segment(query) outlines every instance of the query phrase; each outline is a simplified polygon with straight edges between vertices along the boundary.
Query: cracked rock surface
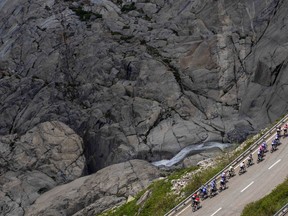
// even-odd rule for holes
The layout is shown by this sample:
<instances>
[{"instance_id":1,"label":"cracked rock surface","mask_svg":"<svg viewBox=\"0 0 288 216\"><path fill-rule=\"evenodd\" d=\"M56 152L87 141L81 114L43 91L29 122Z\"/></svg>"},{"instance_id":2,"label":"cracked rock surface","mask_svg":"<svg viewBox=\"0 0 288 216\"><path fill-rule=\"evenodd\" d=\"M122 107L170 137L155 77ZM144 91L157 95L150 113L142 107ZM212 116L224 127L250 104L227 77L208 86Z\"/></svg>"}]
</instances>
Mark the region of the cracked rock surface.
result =
<instances>
[{"instance_id":1,"label":"cracked rock surface","mask_svg":"<svg viewBox=\"0 0 288 216\"><path fill-rule=\"evenodd\" d=\"M32 204L42 194L60 184L79 178L83 173L85 166L85 159L82 148L83 142L81 138L71 129L66 124L54 121L43 123L33 128L21 137L14 135L0 136L0 195L1 199L0 203L1 215L23 215L26 208Z\"/></svg>"},{"instance_id":2,"label":"cracked rock surface","mask_svg":"<svg viewBox=\"0 0 288 216\"><path fill-rule=\"evenodd\" d=\"M135 196L139 191L145 188L150 184L152 180L160 176L159 171L146 161L136 160L131 160L126 162L109 166L91 175L79 178L67 184L56 187L39 197L38 198L33 205L28 208L25 215L29 216L46 215L60 216L61 215L70 215L79 216L84 215L91 216L99 213L105 209L125 202L129 195Z\"/></svg>"},{"instance_id":3,"label":"cracked rock surface","mask_svg":"<svg viewBox=\"0 0 288 216\"><path fill-rule=\"evenodd\" d=\"M286 47L287 23L286 11L288 3L282 0L228 0L180 0L176 2L170 0L136 1L84 0L63 1L49 0L15 0L11 1L3 0L0 5L0 36L0 134L24 134L28 130L42 122L56 120L64 123L74 130L83 138L88 171L92 173L106 166L136 158L151 161L170 158L186 146L195 143L212 141L229 142L241 142L248 135L257 131L287 112L287 51Z\"/></svg>"},{"instance_id":4,"label":"cracked rock surface","mask_svg":"<svg viewBox=\"0 0 288 216\"><path fill-rule=\"evenodd\" d=\"M94 215L108 208L125 203L129 196L134 196L140 191L144 189L156 178L160 177L160 171L148 162L140 160L130 160L126 162L112 165L100 170L92 175L81 177L85 171L86 163L82 148L83 142L81 138L70 128L61 122L53 121L39 124L20 137L15 134L13 135L0 136L0 203L1 215L11 216L66 215Z\"/></svg>"},{"instance_id":5,"label":"cracked rock surface","mask_svg":"<svg viewBox=\"0 0 288 216\"><path fill-rule=\"evenodd\" d=\"M24 209L35 201L39 195L62 183L71 181L81 176L85 166L87 174L92 174L110 165L140 159L150 162L170 158L188 145L204 142L241 142L249 135L268 125L288 111L287 43L288 25L287 11L288 1L280 0L148 0L1 0L0 5L0 87L1 183L1 201L15 215L24 213ZM74 208L73 214L81 210Z\"/></svg>"}]
</instances>

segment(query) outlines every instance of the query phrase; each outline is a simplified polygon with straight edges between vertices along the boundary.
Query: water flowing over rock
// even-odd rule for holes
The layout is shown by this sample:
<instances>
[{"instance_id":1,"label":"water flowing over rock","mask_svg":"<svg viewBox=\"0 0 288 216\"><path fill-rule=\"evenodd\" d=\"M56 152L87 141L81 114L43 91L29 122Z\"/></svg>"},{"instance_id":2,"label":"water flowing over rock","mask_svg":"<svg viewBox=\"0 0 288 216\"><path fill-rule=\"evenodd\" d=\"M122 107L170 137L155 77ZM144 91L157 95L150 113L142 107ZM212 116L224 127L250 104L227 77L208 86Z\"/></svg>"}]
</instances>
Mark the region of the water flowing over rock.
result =
<instances>
[{"instance_id":1,"label":"water flowing over rock","mask_svg":"<svg viewBox=\"0 0 288 216\"><path fill-rule=\"evenodd\" d=\"M88 172L92 173L109 165L135 158L153 161L170 158L186 146L195 143L214 141L226 142L241 141L250 134L272 122L287 111L287 84L286 68L287 51L285 47L287 31L286 16L287 2L282 0L253 1L199 0L190 1L186 0L172 1L154 0L149 3L141 0L133 1L94 1L14 0L1 2L0 84L1 99L0 114L0 134L16 133L23 134L34 126L42 122L56 120L65 123L78 133L84 141Z\"/></svg>"},{"instance_id":2,"label":"water flowing over rock","mask_svg":"<svg viewBox=\"0 0 288 216\"><path fill-rule=\"evenodd\" d=\"M227 143L223 143L209 142L210 143L206 143L191 145L184 148L172 158L170 160L166 160L168 159L153 162L152 164L156 166L160 166L170 167L180 162L186 158L186 157L194 154L194 155L198 154L196 153L207 152L207 150L211 150L214 151L214 156L218 152L228 148L229 147L231 147L231 144ZM204 160L202 159L197 159L199 160L192 165L196 165L198 161Z\"/></svg>"}]
</instances>

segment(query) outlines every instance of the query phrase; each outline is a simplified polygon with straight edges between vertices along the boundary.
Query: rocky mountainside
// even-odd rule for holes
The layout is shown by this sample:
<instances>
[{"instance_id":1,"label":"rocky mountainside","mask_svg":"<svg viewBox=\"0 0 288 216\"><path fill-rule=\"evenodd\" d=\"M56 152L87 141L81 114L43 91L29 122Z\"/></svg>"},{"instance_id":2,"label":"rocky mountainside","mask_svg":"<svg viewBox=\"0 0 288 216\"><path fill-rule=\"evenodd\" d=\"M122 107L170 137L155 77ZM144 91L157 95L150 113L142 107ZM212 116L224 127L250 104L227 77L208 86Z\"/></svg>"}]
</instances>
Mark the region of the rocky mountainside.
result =
<instances>
[{"instance_id":1,"label":"rocky mountainside","mask_svg":"<svg viewBox=\"0 0 288 216\"><path fill-rule=\"evenodd\" d=\"M108 165L134 158L152 161L171 156L187 145L211 140L226 141L242 141L251 131L256 130L273 121L287 111L287 76L285 76L287 54L286 43L287 37L286 16L287 2L280 0L256 0L230 1L218 0L170 1L166 0L140 1L104 0L68 1L44 0L14 1L2 0L0 6L1 11L0 78L1 119L0 130L1 135L17 133L22 134L42 122L55 120L65 123L77 132L83 139L89 174Z\"/></svg>"},{"instance_id":2,"label":"rocky mountainside","mask_svg":"<svg viewBox=\"0 0 288 216\"><path fill-rule=\"evenodd\" d=\"M135 159L142 159L150 162L171 157L188 145L209 141L238 142L286 113L288 109L287 43L288 23L286 12L288 7L288 1L281 0L144 0L0 0L0 97L1 173L6 173L5 177L12 170L15 181L25 182L27 175L46 179L43 185L34 186L31 190L38 194L62 183L63 179L56 177L60 169L70 182L84 174L91 174L110 165ZM75 162L76 158L61 152L66 146L58 140L56 145L43 146L43 135L36 136L35 141L31 135L54 125L56 120L56 129L66 127L78 136L77 141L71 137L72 143L81 163ZM47 163L37 163L46 151L52 151ZM8 163L9 159L15 163L16 170ZM28 205L34 203L35 199L29 198ZM28 168L21 168L23 159ZM24 152L22 142L28 144ZM22 201L9 197L21 205Z\"/></svg>"},{"instance_id":3,"label":"rocky mountainside","mask_svg":"<svg viewBox=\"0 0 288 216\"><path fill-rule=\"evenodd\" d=\"M85 166L85 159L82 148L83 142L81 138L70 128L62 123L54 121L43 123L27 132L27 133L20 137L16 135L8 135L0 137L0 216L21 216L25 215L29 216L50 215L56 216L65 215L94 215L106 209L126 202L129 196L135 196L139 191L144 189L150 184L152 180L160 176L158 169L145 161L137 160L131 160L104 168L92 175L82 177Z\"/></svg>"}]
</instances>

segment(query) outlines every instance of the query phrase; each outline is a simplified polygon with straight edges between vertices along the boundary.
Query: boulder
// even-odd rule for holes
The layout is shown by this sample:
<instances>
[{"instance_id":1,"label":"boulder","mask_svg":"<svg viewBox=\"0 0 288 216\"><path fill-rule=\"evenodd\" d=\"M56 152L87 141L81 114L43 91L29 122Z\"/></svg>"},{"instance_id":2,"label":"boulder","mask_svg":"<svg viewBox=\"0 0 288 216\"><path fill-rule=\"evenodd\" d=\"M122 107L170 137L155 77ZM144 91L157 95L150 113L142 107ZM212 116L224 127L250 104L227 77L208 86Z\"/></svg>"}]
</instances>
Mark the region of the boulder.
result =
<instances>
[{"instance_id":1,"label":"boulder","mask_svg":"<svg viewBox=\"0 0 288 216\"><path fill-rule=\"evenodd\" d=\"M1 13L0 48L0 188L1 204L7 215L21 215L37 198L58 185L72 181L82 176L83 172L91 174L111 165L125 162L134 159L142 159L150 162L171 158L182 149L189 145L212 141L221 142L241 142L248 136L267 126L286 113L288 109L287 43L288 23L287 15L288 1L280 0L228 0L181 0L173 1L155 0L149 1L137 0L90 0L57 1L53 0L2 0L0 4ZM98 197L87 198L87 204L76 205L76 201L66 205L63 197L55 195L60 203L49 210L51 215L64 214L93 214L118 203L126 202L126 187L115 188L105 187ZM45 213L52 200L51 196L45 206L40 199L29 211L38 215L37 205ZM138 184L133 185L134 177L128 176L123 185L132 180L133 193L143 187ZM186 160L186 165L195 164L202 156L197 155ZM67 199L78 199L73 190ZM103 196L105 189L109 195Z\"/></svg>"},{"instance_id":2,"label":"boulder","mask_svg":"<svg viewBox=\"0 0 288 216\"><path fill-rule=\"evenodd\" d=\"M76 132L83 140L88 174L93 173L109 165L137 158L152 161L170 158L181 149L191 144L210 141L227 142L241 142L248 136L260 130L287 112L287 82L286 69L287 51L285 47L287 42L286 13L288 2L281 0L273 0L261 1L257 0L229 1L220 0L168 1L158 0L148 1L91 1L3 0L0 5L1 35L0 52L0 135L16 134L20 136L41 123L56 121L63 122ZM49 167L42 167L46 174L56 178Z\"/></svg>"},{"instance_id":3,"label":"boulder","mask_svg":"<svg viewBox=\"0 0 288 216\"><path fill-rule=\"evenodd\" d=\"M112 165L100 170L94 174L79 178L65 185L58 186L38 197L34 204L27 208L24 214L28 216L45 215L87 215L91 216L99 213L104 210L121 204L130 196L135 196L139 191L144 189L151 183L153 179L157 178L161 175L158 170L147 162L139 160L133 160L123 163Z\"/></svg>"},{"instance_id":4,"label":"boulder","mask_svg":"<svg viewBox=\"0 0 288 216\"><path fill-rule=\"evenodd\" d=\"M1 156L1 173L5 173L9 171L25 171L38 170L50 177L56 182L59 183L76 179L82 175L85 167L85 159L83 156L83 141L73 130L66 125L60 122L52 121L54 122L47 122L40 124L27 132L27 133L20 137L13 136L1 137L1 144L0 148Z\"/></svg>"},{"instance_id":5,"label":"boulder","mask_svg":"<svg viewBox=\"0 0 288 216\"><path fill-rule=\"evenodd\" d=\"M10 135L0 137L0 170L1 174L0 179L1 185L0 189L1 199L0 208L8 214L4 215L23 215L26 207L32 205L39 196L53 188L57 185L73 180L79 177L83 174L85 167L85 159L83 156L82 139L70 128L66 125L60 122L45 122L33 128L22 136Z\"/></svg>"}]
</instances>

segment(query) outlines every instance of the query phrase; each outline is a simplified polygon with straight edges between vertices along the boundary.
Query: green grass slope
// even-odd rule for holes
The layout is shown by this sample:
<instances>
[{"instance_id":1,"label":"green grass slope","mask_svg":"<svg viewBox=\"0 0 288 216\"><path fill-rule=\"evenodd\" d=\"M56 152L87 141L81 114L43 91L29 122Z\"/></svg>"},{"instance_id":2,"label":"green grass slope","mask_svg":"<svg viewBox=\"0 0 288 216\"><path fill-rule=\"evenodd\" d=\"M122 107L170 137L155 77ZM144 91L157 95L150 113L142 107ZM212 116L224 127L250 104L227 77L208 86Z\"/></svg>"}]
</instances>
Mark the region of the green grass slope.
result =
<instances>
[{"instance_id":1,"label":"green grass slope","mask_svg":"<svg viewBox=\"0 0 288 216\"><path fill-rule=\"evenodd\" d=\"M271 216L273 215L279 210L287 203L288 203L288 179L286 179L283 183L277 186L272 192L261 199L255 202L253 202L247 205L246 206L243 211L241 215L242 216Z\"/></svg>"},{"instance_id":2,"label":"green grass slope","mask_svg":"<svg viewBox=\"0 0 288 216\"><path fill-rule=\"evenodd\" d=\"M247 140L242 144L235 151L228 153L223 154L218 160L217 164L214 166L196 173L192 178L190 183L184 188L182 190L180 194L175 194L171 191L172 183L172 179L178 179L182 176L189 172L195 171L198 167L193 167L179 170L166 177L163 179L154 181L149 187L142 191L136 196L134 200L119 207L114 208L100 214L98 216L154 216L159 216L163 215L182 201L188 196L211 178L220 171L254 143L258 138L264 134L267 129ZM136 205L140 198L148 189L149 191L150 195L143 203ZM283 195L276 200L281 199L286 196L286 203L288 200L288 196L287 191ZM247 215L252 216L251 212L244 215L245 216ZM278 205L283 207L283 201ZM276 205L274 204L268 203L267 206ZM258 213L257 213L252 215L262 216ZM270 214L264 214L267 215L272 215ZM287 187L287 181L286 184Z\"/></svg>"}]
</instances>

